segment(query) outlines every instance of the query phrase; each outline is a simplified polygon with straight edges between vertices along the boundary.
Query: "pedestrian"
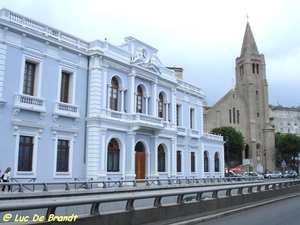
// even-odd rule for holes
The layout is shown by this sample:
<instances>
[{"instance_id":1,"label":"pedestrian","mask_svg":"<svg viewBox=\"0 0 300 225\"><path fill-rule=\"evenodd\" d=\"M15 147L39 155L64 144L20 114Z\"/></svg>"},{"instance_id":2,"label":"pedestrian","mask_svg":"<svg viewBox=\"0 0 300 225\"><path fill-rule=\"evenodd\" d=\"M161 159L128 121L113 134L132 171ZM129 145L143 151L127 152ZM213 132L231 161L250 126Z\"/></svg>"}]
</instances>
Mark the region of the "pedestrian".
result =
<instances>
[{"instance_id":1,"label":"pedestrian","mask_svg":"<svg viewBox=\"0 0 300 225\"><path fill-rule=\"evenodd\" d=\"M9 182L9 179L11 168L9 167L8 166L4 173L3 176L4 174L3 179L4 184L5 182ZM2 191L3 193L5 190L6 185L4 185L3 184ZM8 187L8 193L10 190L10 185L7 185Z\"/></svg>"}]
</instances>

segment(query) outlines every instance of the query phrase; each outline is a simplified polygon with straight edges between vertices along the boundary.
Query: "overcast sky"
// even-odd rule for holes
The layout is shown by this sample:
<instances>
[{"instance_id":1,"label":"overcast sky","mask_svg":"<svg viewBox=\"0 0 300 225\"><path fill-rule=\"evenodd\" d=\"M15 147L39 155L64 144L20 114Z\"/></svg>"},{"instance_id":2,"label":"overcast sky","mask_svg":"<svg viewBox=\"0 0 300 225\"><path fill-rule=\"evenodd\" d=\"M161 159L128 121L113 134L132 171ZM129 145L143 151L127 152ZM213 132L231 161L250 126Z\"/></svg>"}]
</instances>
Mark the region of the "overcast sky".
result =
<instances>
[{"instance_id":1,"label":"overcast sky","mask_svg":"<svg viewBox=\"0 0 300 225\"><path fill-rule=\"evenodd\" d=\"M185 81L202 88L204 94L207 98L208 105L212 105L227 93L231 87L231 80L235 78L235 58L240 56L241 47L247 21L246 14L250 15L249 21L259 52L265 55L267 75L269 87L269 103L275 105L280 104L284 106L300 106L300 12L300 0L209 0L187 0L183 1L175 0L81 0L0 0L0 8L5 8L90 42L97 39L102 40L106 37L111 44L120 45L124 43L124 38L129 35L159 50L157 55L165 67L183 67Z\"/></svg>"}]
</instances>

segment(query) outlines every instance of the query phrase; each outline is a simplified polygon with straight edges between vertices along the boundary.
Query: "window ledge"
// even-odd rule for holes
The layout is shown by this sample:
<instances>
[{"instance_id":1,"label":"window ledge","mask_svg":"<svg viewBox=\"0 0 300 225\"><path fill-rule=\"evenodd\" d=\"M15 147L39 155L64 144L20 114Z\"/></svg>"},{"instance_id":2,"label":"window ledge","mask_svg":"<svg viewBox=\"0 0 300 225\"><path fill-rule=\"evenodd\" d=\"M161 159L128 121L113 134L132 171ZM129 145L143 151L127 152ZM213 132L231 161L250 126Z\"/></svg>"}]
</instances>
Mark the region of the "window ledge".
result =
<instances>
[{"instance_id":1,"label":"window ledge","mask_svg":"<svg viewBox=\"0 0 300 225\"><path fill-rule=\"evenodd\" d=\"M17 93L16 95L15 93L14 110L14 114L17 115L19 114L20 110L25 110L39 112L40 114L40 119L44 119L43 118L46 112L46 101L45 99L34 96L26 95Z\"/></svg>"},{"instance_id":2,"label":"window ledge","mask_svg":"<svg viewBox=\"0 0 300 225\"><path fill-rule=\"evenodd\" d=\"M74 123L77 124L80 118L80 106L75 105L61 102L54 102L53 105L53 121L56 121L59 116L68 117L73 118L74 119Z\"/></svg>"}]
</instances>

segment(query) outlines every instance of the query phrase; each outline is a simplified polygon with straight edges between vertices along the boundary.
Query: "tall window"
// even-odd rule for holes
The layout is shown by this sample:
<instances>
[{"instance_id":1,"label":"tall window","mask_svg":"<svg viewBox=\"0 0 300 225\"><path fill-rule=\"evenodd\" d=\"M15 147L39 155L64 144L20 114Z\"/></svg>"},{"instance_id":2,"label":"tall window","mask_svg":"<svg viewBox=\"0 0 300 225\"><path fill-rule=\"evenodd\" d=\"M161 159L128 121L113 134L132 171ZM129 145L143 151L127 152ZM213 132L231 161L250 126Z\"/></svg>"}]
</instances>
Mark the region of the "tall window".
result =
<instances>
[{"instance_id":1,"label":"tall window","mask_svg":"<svg viewBox=\"0 0 300 225\"><path fill-rule=\"evenodd\" d=\"M117 79L114 77L113 77L111 82L110 97L110 109L113 110L117 111L118 109L118 95L119 87Z\"/></svg>"},{"instance_id":2,"label":"tall window","mask_svg":"<svg viewBox=\"0 0 300 225\"><path fill-rule=\"evenodd\" d=\"M239 124L240 117L240 113L238 109L237 111L237 123Z\"/></svg>"},{"instance_id":3,"label":"tall window","mask_svg":"<svg viewBox=\"0 0 300 225\"><path fill-rule=\"evenodd\" d=\"M209 166L208 161L209 157L208 159L208 154L206 150L204 153L204 172L209 172Z\"/></svg>"},{"instance_id":4,"label":"tall window","mask_svg":"<svg viewBox=\"0 0 300 225\"><path fill-rule=\"evenodd\" d=\"M158 150L158 172L165 172L165 154L164 149L162 145L159 145Z\"/></svg>"},{"instance_id":5,"label":"tall window","mask_svg":"<svg viewBox=\"0 0 300 225\"><path fill-rule=\"evenodd\" d=\"M29 95L33 96L34 94L34 87L35 75L35 71L36 65L33 63L31 63L27 61L25 63L24 79L23 86L23 94Z\"/></svg>"},{"instance_id":6,"label":"tall window","mask_svg":"<svg viewBox=\"0 0 300 225\"><path fill-rule=\"evenodd\" d=\"M236 114L235 109L234 107L233 110L233 123L235 123L235 118L236 120L235 116L236 118L235 112Z\"/></svg>"},{"instance_id":7,"label":"tall window","mask_svg":"<svg viewBox=\"0 0 300 225\"><path fill-rule=\"evenodd\" d=\"M136 105L136 112L138 113L142 113L142 106L143 92L141 86L140 88L140 84L137 89Z\"/></svg>"},{"instance_id":8,"label":"tall window","mask_svg":"<svg viewBox=\"0 0 300 225\"><path fill-rule=\"evenodd\" d=\"M191 107L190 112L190 127L191 129L195 129L195 109L192 109Z\"/></svg>"},{"instance_id":9,"label":"tall window","mask_svg":"<svg viewBox=\"0 0 300 225\"><path fill-rule=\"evenodd\" d=\"M158 105L158 117L163 118L163 96L160 92L159 96Z\"/></svg>"},{"instance_id":10,"label":"tall window","mask_svg":"<svg viewBox=\"0 0 300 225\"><path fill-rule=\"evenodd\" d=\"M214 160L215 168L215 172L220 172L219 157L218 153L215 153Z\"/></svg>"},{"instance_id":11,"label":"tall window","mask_svg":"<svg viewBox=\"0 0 300 225\"><path fill-rule=\"evenodd\" d=\"M232 123L231 116L231 108L229 111L229 123Z\"/></svg>"},{"instance_id":12,"label":"tall window","mask_svg":"<svg viewBox=\"0 0 300 225\"><path fill-rule=\"evenodd\" d=\"M120 150L117 141L115 139L111 139L108 145L108 150L107 167L107 171L110 172L119 172L119 162Z\"/></svg>"},{"instance_id":13,"label":"tall window","mask_svg":"<svg viewBox=\"0 0 300 225\"><path fill-rule=\"evenodd\" d=\"M69 170L69 141L67 140L58 140L57 149L57 162L56 171L59 172L68 172Z\"/></svg>"},{"instance_id":14,"label":"tall window","mask_svg":"<svg viewBox=\"0 0 300 225\"><path fill-rule=\"evenodd\" d=\"M32 167L33 149L33 137L25 136L20 136L19 141L19 145L18 164L18 171L32 171Z\"/></svg>"},{"instance_id":15,"label":"tall window","mask_svg":"<svg viewBox=\"0 0 300 225\"><path fill-rule=\"evenodd\" d=\"M63 102L68 103L69 101L69 86L70 78L70 74L65 72L62 72L61 79L61 84L60 101Z\"/></svg>"},{"instance_id":16,"label":"tall window","mask_svg":"<svg viewBox=\"0 0 300 225\"><path fill-rule=\"evenodd\" d=\"M176 125L178 126L182 126L182 106L180 105L176 105Z\"/></svg>"},{"instance_id":17,"label":"tall window","mask_svg":"<svg viewBox=\"0 0 300 225\"><path fill-rule=\"evenodd\" d=\"M196 171L195 168L195 152L191 152L191 172L195 172Z\"/></svg>"},{"instance_id":18,"label":"tall window","mask_svg":"<svg viewBox=\"0 0 300 225\"><path fill-rule=\"evenodd\" d=\"M181 151L177 151L177 172L182 172L181 159Z\"/></svg>"}]
</instances>

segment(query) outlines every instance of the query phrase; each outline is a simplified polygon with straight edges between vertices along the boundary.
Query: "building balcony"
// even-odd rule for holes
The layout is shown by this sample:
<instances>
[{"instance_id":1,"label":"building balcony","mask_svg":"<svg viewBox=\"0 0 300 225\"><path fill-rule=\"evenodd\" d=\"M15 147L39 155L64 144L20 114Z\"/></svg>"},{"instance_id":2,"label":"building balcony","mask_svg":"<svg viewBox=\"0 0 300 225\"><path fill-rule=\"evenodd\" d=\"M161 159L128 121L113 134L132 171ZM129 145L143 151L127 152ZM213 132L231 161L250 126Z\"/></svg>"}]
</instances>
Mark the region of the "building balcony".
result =
<instances>
[{"instance_id":1,"label":"building balcony","mask_svg":"<svg viewBox=\"0 0 300 225\"><path fill-rule=\"evenodd\" d=\"M77 124L80 118L80 106L75 105L67 103L59 102L54 102L53 105L53 120L56 121L59 116L67 117L72 118L74 119L74 123Z\"/></svg>"},{"instance_id":2,"label":"building balcony","mask_svg":"<svg viewBox=\"0 0 300 225\"><path fill-rule=\"evenodd\" d=\"M223 141L223 136L214 134L207 133L203 133L203 137L207 139L221 141Z\"/></svg>"},{"instance_id":3,"label":"building balcony","mask_svg":"<svg viewBox=\"0 0 300 225\"><path fill-rule=\"evenodd\" d=\"M106 120L114 120L121 121L125 123L130 123L133 127L137 127L134 129L142 129L140 128L149 129L160 129L158 130L164 129L165 125L162 118L157 117L150 115L138 113L135 113L131 114L120 111L116 111L108 109L102 109L102 114L98 116Z\"/></svg>"},{"instance_id":4,"label":"building balcony","mask_svg":"<svg viewBox=\"0 0 300 225\"><path fill-rule=\"evenodd\" d=\"M20 110L25 110L39 112L40 114L40 119L42 119L46 112L46 99L41 98L34 96L27 95L16 93L18 94L15 94L14 111L14 114L17 115L19 114Z\"/></svg>"}]
</instances>

